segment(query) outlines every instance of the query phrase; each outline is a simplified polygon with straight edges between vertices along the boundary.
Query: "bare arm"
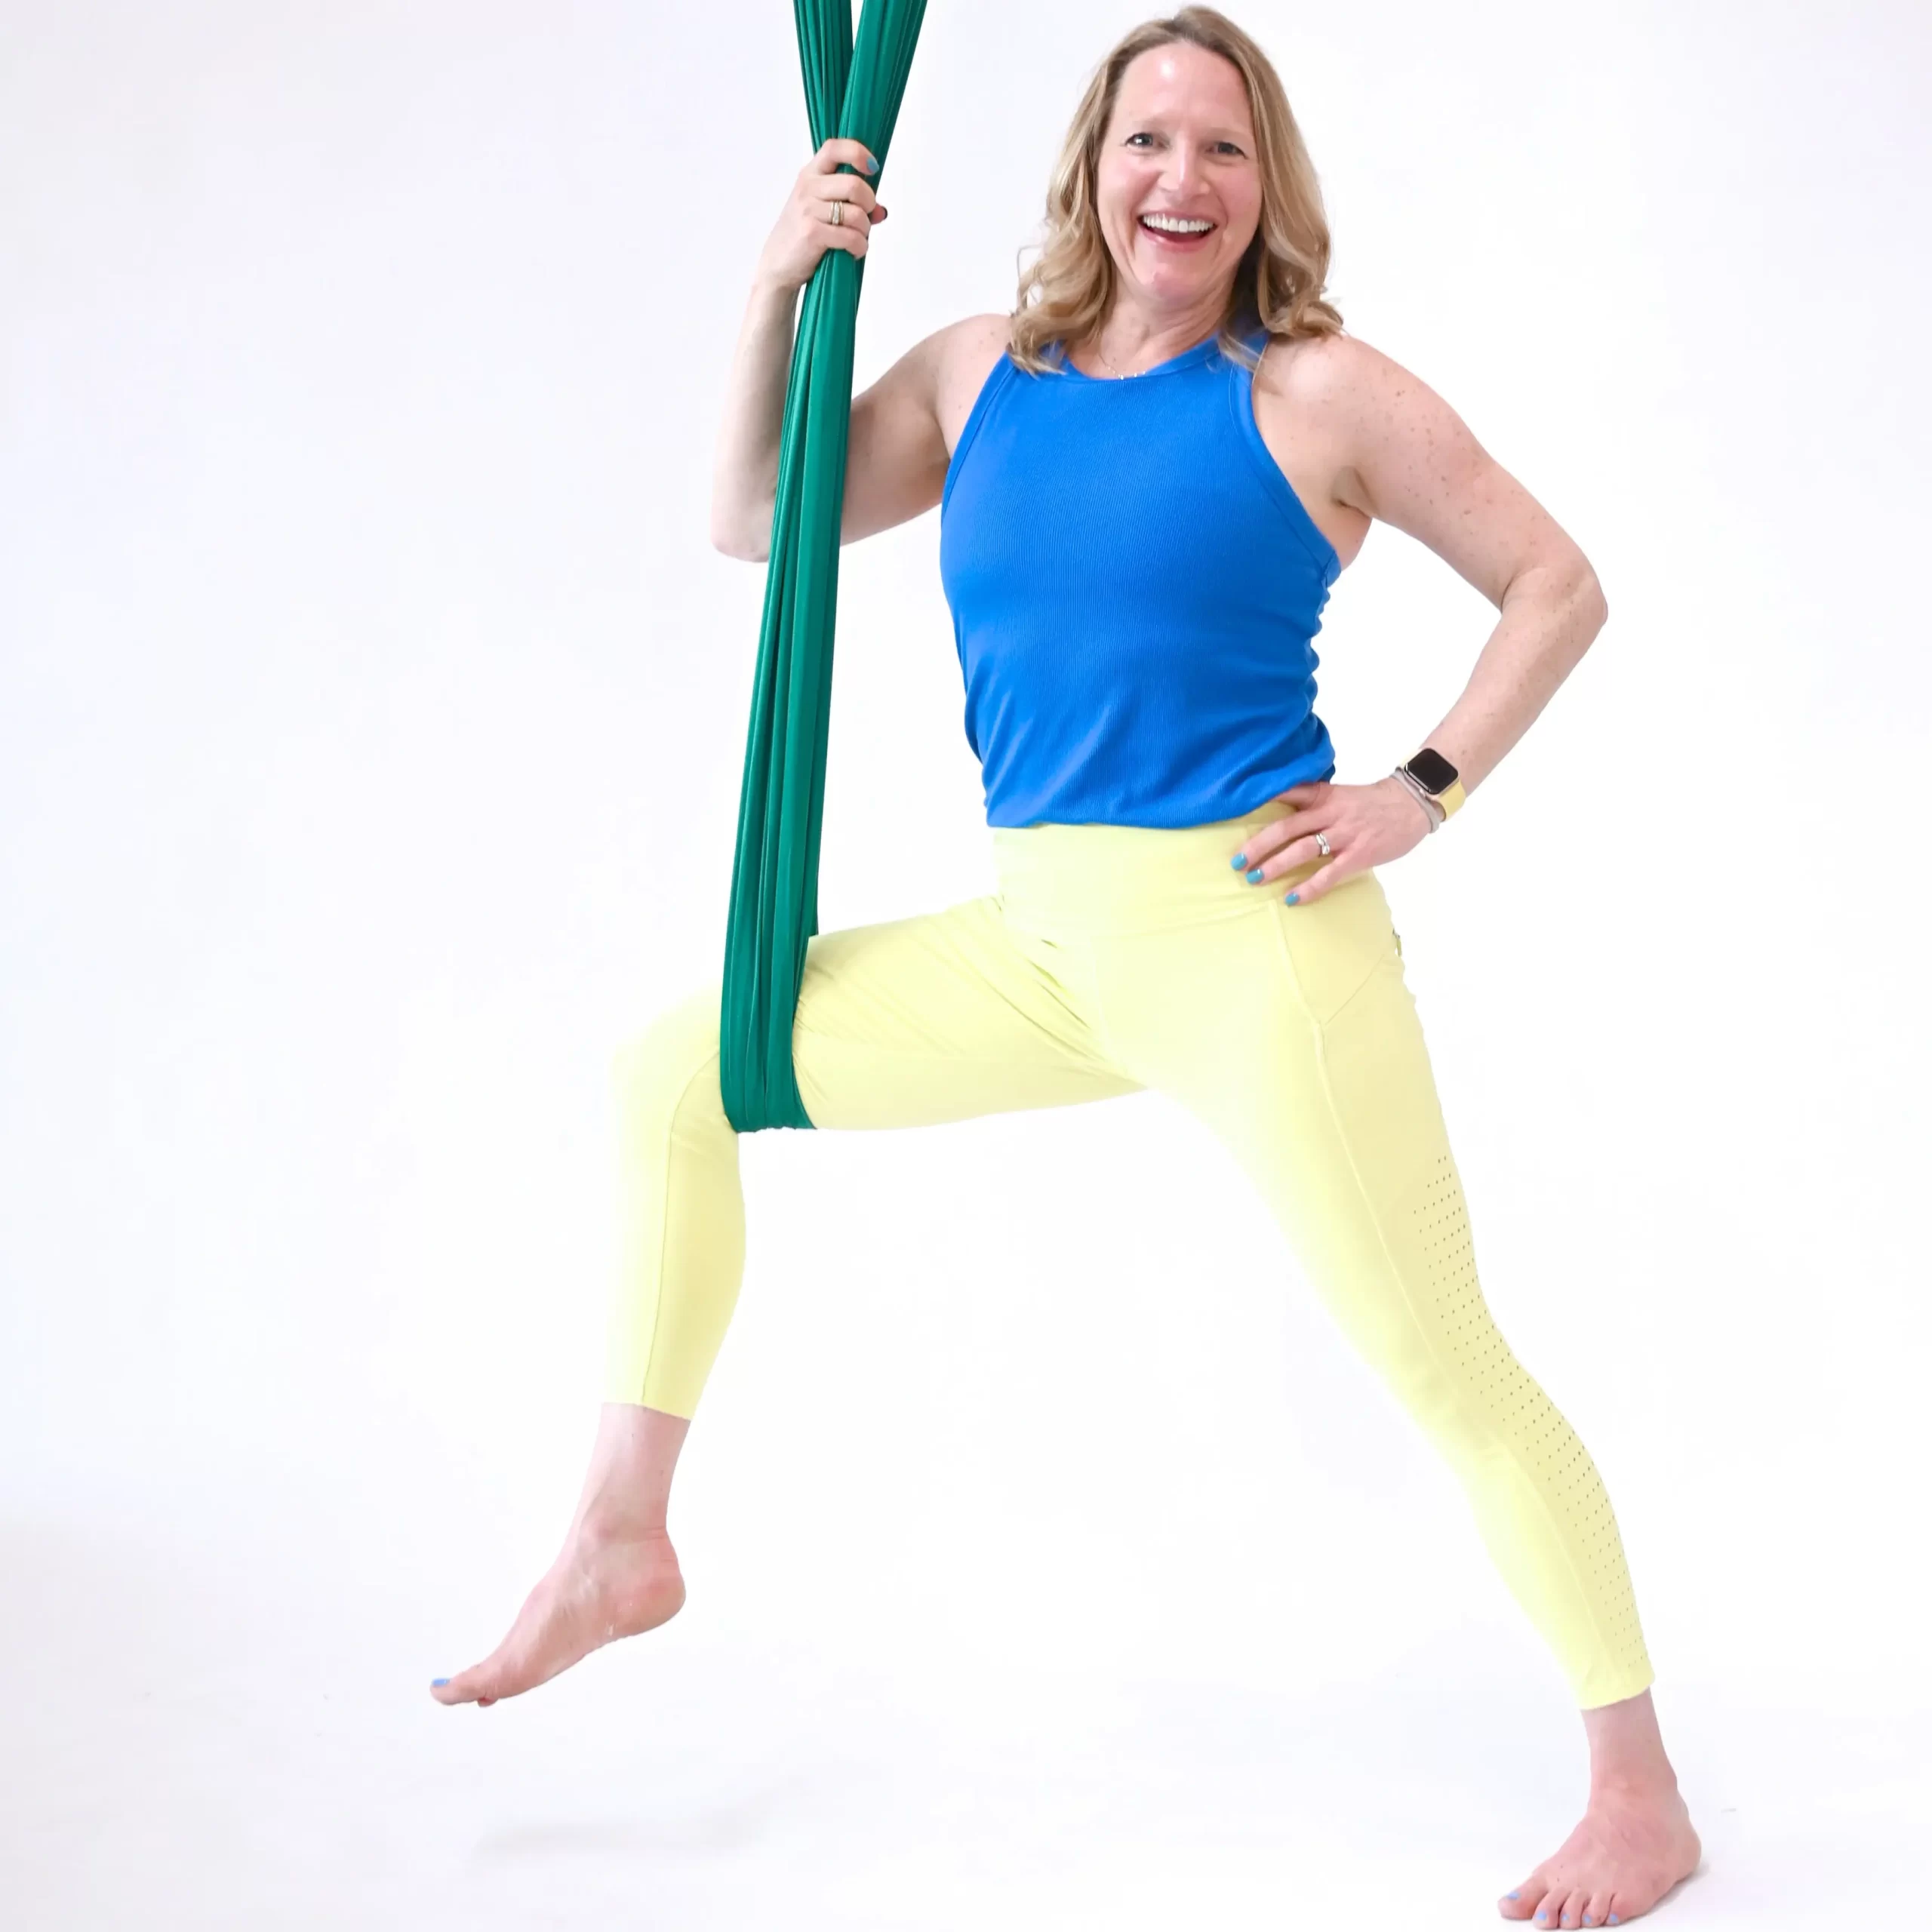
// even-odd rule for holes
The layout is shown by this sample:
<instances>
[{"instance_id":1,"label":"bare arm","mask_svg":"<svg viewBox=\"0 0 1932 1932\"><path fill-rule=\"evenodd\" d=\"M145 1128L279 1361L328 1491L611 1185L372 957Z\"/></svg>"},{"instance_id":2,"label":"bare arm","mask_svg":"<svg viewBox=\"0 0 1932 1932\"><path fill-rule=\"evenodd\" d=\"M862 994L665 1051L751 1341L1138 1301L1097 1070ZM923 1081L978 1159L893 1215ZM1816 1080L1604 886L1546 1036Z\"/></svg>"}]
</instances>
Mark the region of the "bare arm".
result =
<instances>
[{"instance_id":1,"label":"bare arm","mask_svg":"<svg viewBox=\"0 0 1932 1932\"><path fill-rule=\"evenodd\" d=\"M971 315L942 328L916 344L853 402L841 539L848 543L911 519L940 502L955 445L993 368L1005 354L1011 332L1011 315L993 312Z\"/></svg>"},{"instance_id":2,"label":"bare arm","mask_svg":"<svg viewBox=\"0 0 1932 1932\"><path fill-rule=\"evenodd\" d=\"M781 444L783 406L793 342L798 290L761 278L754 281L741 321L719 428L715 459L710 534L714 546L727 555L757 561L768 553Z\"/></svg>"},{"instance_id":3,"label":"bare arm","mask_svg":"<svg viewBox=\"0 0 1932 1932\"><path fill-rule=\"evenodd\" d=\"M761 561L768 552L798 291L829 247L840 246L863 257L871 228L886 216L860 177L835 172L841 160L860 163L865 152L855 141L829 140L803 171L760 259L742 320L718 433L710 526L713 546L731 556ZM942 410L957 413L963 383L974 393L1003 346L1004 318L977 317L940 331L915 346L851 403L841 540L848 543L911 519L940 501L949 458ZM846 198L845 218L836 226L826 220L826 195Z\"/></svg>"},{"instance_id":4,"label":"bare arm","mask_svg":"<svg viewBox=\"0 0 1932 1932\"><path fill-rule=\"evenodd\" d=\"M757 560L768 551L782 436L783 403L791 355L797 296L827 250L836 248L863 258L872 226L885 214L862 174L838 172L841 164L873 172L870 153L856 140L829 139L801 170L758 260L737 343L719 430L714 469L711 528L713 546L727 554ZM829 203L835 198L843 203L838 225L829 220Z\"/></svg>"},{"instance_id":5,"label":"bare arm","mask_svg":"<svg viewBox=\"0 0 1932 1932\"><path fill-rule=\"evenodd\" d=\"M1466 792L1472 792L1534 722L1607 620L1607 601L1588 558L1529 492L1487 452L1445 401L1411 373L1358 340L1340 337L1325 344L1323 374L1347 457L1334 494L1358 509L1404 531L1432 549L1499 608L1501 614L1455 704L1423 738L1456 765Z\"/></svg>"}]
</instances>

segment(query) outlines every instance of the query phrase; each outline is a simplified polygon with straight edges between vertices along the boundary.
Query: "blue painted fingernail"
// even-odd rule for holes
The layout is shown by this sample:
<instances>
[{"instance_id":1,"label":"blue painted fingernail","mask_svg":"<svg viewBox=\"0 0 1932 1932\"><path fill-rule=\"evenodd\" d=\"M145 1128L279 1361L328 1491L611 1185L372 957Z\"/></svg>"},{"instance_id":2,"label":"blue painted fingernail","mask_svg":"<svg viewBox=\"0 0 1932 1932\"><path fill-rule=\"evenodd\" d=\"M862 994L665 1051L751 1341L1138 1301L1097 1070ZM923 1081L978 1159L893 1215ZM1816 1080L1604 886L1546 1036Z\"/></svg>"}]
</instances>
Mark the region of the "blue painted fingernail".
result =
<instances>
[{"instance_id":1,"label":"blue painted fingernail","mask_svg":"<svg viewBox=\"0 0 1932 1932\"><path fill-rule=\"evenodd\" d=\"M1244 853L1235 854L1231 861L1232 866L1237 870L1244 869L1247 865L1247 855Z\"/></svg>"},{"instance_id":2,"label":"blue painted fingernail","mask_svg":"<svg viewBox=\"0 0 1932 1932\"><path fill-rule=\"evenodd\" d=\"M1250 870L1244 875L1249 882L1259 882L1263 877L1263 869L1258 867Z\"/></svg>"},{"instance_id":3,"label":"blue painted fingernail","mask_svg":"<svg viewBox=\"0 0 1932 1932\"><path fill-rule=\"evenodd\" d=\"M866 162L866 171L871 174L875 174L878 171L879 164L876 158L868 153Z\"/></svg>"},{"instance_id":4,"label":"blue painted fingernail","mask_svg":"<svg viewBox=\"0 0 1932 1932\"><path fill-rule=\"evenodd\" d=\"M1298 903L1298 894L1291 891L1285 897L1285 903L1291 905Z\"/></svg>"},{"instance_id":5,"label":"blue painted fingernail","mask_svg":"<svg viewBox=\"0 0 1932 1932\"><path fill-rule=\"evenodd\" d=\"M446 1678L439 1678L432 1681L432 1687L441 1687L446 1686L451 1681Z\"/></svg>"}]
</instances>

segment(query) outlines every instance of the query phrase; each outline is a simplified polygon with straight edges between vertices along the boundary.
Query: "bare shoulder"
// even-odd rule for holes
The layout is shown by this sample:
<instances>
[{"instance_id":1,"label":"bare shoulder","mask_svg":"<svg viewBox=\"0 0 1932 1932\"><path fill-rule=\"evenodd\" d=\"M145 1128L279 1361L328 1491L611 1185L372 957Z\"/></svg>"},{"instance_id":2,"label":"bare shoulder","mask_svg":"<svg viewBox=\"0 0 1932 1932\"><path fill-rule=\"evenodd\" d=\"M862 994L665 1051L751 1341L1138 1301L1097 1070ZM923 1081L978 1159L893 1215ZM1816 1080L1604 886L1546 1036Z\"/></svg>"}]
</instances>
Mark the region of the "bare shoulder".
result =
<instances>
[{"instance_id":1,"label":"bare shoulder","mask_svg":"<svg viewBox=\"0 0 1932 1932\"><path fill-rule=\"evenodd\" d=\"M989 312L970 315L934 333L923 346L930 353L935 413L949 453L955 445L986 380L1007 351L1012 318L1005 313Z\"/></svg>"},{"instance_id":2,"label":"bare shoulder","mask_svg":"<svg viewBox=\"0 0 1932 1932\"><path fill-rule=\"evenodd\" d=\"M1008 318L976 315L937 331L912 346L874 383L852 400L842 533L848 543L905 521L940 501L952 453L987 376L1004 351Z\"/></svg>"},{"instance_id":3,"label":"bare shoulder","mask_svg":"<svg viewBox=\"0 0 1932 1932\"><path fill-rule=\"evenodd\" d=\"M1275 346L1264 361L1263 371L1284 347L1292 348L1272 378L1296 415L1318 441L1334 498L1367 516L1399 528L1434 550L1494 602L1500 603L1509 583L1524 570L1545 567L1580 574L1589 568L1577 546L1524 487L1496 460L1451 405L1426 381L1393 358L1354 337L1337 334Z\"/></svg>"},{"instance_id":4,"label":"bare shoulder","mask_svg":"<svg viewBox=\"0 0 1932 1932\"><path fill-rule=\"evenodd\" d=\"M881 429L897 423L903 436L937 435L947 455L954 448L980 392L1007 347L1011 318L1004 314L973 315L936 331L907 349L875 383L855 399L854 428Z\"/></svg>"},{"instance_id":5,"label":"bare shoulder","mask_svg":"<svg viewBox=\"0 0 1932 1932\"><path fill-rule=\"evenodd\" d=\"M1386 478L1391 467L1446 457L1467 465L1483 455L1469 429L1444 398L1412 371L1361 339L1340 333L1296 342L1290 355L1281 355L1279 344L1267 360L1281 355L1274 380L1281 392L1318 430L1335 468L1338 495L1373 516L1386 516L1388 506L1375 501L1372 481L1378 474Z\"/></svg>"},{"instance_id":6,"label":"bare shoulder","mask_svg":"<svg viewBox=\"0 0 1932 1932\"><path fill-rule=\"evenodd\" d=\"M1341 429L1387 409L1401 408L1419 394L1435 395L1411 372L1358 337L1338 332L1272 342L1256 377L1257 386L1266 394L1319 417L1324 426Z\"/></svg>"}]
</instances>

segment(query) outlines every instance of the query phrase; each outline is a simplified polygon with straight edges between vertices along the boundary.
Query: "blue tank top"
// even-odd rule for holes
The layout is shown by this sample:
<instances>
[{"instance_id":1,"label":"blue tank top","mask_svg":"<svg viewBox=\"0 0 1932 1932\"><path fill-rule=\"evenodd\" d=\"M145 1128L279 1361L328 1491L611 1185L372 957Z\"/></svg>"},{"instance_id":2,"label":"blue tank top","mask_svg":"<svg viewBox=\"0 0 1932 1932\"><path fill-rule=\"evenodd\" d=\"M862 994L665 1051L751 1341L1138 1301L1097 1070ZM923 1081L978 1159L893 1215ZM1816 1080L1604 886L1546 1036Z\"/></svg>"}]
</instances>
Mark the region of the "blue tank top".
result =
<instances>
[{"instance_id":1,"label":"blue tank top","mask_svg":"<svg viewBox=\"0 0 1932 1932\"><path fill-rule=\"evenodd\" d=\"M1281 472L1254 421L1249 371L1220 352L1214 337L1132 378L1090 378L1058 356L1048 374L1030 376L1003 355L983 386L952 454L941 500L940 571L965 683L965 734L982 767L989 825L1103 823L1180 828L1238 816L1295 783L1333 776L1333 745L1315 712L1315 633L1340 561Z\"/></svg>"}]
</instances>

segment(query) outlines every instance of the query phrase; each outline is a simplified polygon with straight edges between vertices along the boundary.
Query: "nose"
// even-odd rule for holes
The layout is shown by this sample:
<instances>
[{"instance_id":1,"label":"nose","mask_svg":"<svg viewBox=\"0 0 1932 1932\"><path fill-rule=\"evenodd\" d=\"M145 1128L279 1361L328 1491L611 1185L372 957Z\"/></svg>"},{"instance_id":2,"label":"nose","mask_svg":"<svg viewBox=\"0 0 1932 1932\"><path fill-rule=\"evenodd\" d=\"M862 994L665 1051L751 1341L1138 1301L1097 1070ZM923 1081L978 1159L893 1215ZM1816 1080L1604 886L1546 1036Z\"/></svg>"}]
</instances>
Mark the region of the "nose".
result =
<instances>
[{"instance_id":1,"label":"nose","mask_svg":"<svg viewBox=\"0 0 1932 1932\"><path fill-rule=\"evenodd\" d=\"M1190 143L1178 142L1171 148L1168 161L1162 172L1163 186L1177 194L1184 193L1201 171L1201 163Z\"/></svg>"}]
</instances>

